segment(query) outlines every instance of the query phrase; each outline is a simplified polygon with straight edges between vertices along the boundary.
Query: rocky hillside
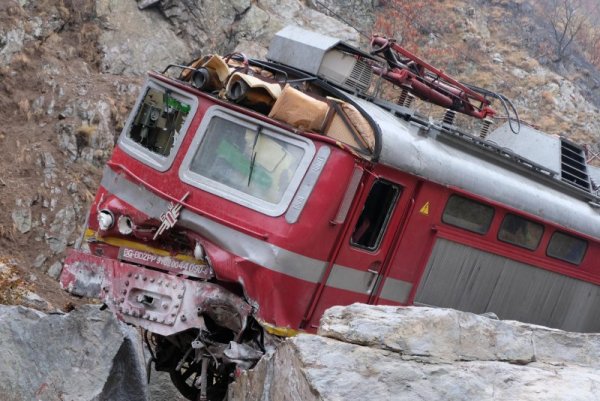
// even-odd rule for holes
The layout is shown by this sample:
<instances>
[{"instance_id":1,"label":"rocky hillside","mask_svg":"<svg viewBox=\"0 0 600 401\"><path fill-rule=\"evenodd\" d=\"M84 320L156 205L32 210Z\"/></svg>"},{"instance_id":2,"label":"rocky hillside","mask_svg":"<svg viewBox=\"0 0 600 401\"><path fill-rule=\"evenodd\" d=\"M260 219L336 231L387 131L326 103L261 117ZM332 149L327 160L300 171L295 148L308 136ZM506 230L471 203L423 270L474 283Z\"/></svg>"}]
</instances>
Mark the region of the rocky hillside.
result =
<instances>
[{"instance_id":1,"label":"rocky hillside","mask_svg":"<svg viewBox=\"0 0 600 401\"><path fill-rule=\"evenodd\" d=\"M259 0L205 1L201 7L193 0L5 0L0 3L0 137L3 155L0 160L0 258L10 271L0 282L11 288L18 282L30 281L31 289L59 308L68 300L51 279L59 274L65 250L75 242L82 229L88 205L94 194L103 168L148 69L162 69L168 64L188 61L200 54L242 51L251 56L263 56L272 35L287 24L295 24L338 37L357 45L366 46L366 39L354 28L367 33L378 29L378 16L387 14L394 1L348 0ZM553 133L566 135L577 141L598 145L600 126L597 107L600 79L597 71L581 62L554 64L538 54L536 41L548 33L537 9L524 0L457 0L450 2L432 2L432 9L420 8L418 21L421 27L407 36L422 47L423 55L467 82L503 93L514 101L522 117ZM19 302L17 294L5 302Z\"/></svg>"}]
</instances>

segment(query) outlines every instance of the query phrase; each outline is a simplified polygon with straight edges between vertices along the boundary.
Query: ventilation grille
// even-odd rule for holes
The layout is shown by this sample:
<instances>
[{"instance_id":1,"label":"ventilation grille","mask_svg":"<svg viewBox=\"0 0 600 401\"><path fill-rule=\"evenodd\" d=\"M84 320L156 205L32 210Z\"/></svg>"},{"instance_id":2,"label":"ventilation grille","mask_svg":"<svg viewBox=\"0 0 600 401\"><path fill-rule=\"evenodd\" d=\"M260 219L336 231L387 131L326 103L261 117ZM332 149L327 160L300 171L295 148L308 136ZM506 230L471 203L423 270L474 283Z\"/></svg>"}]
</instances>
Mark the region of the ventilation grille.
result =
<instances>
[{"instance_id":1,"label":"ventilation grille","mask_svg":"<svg viewBox=\"0 0 600 401\"><path fill-rule=\"evenodd\" d=\"M351 72L349 77L345 80L344 84L349 87L354 88L358 92L363 92L367 91L371 84L372 74L372 70L368 64L361 60L357 60Z\"/></svg>"},{"instance_id":2,"label":"ventilation grille","mask_svg":"<svg viewBox=\"0 0 600 401\"><path fill-rule=\"evenodd\" d=\"M561 139L561 176L562 180L578 187L590 193L590 181L587 170L585 155L583 149L573 144Z\"/></svg>"}]
</instances>

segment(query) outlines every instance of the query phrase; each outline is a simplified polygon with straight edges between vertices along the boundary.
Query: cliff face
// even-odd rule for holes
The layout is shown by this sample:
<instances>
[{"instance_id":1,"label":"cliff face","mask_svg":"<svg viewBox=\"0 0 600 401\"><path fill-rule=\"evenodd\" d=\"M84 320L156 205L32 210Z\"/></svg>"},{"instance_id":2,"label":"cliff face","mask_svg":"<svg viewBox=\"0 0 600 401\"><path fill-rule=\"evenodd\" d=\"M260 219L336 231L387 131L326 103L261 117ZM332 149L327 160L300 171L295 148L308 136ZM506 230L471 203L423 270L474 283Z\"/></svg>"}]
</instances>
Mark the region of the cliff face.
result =
<instances>
[{"instance_id":1,"label":"cliff face","mask_svg":"<svg viewBox=\"0 0 600 401\"><path fill-rule=\"evenodd\" d=\"M54 304L67 300L45 273L55 277L59 274L64 253L81 232L89 203L95 192L103 166L110 154L141 84L145 70L164 68L167 64L186 62L200 54L242 51L253 57L264 56L272 35L287 24L294 24L334 36L366 48L366 40L356 29L369 35L378 16L386 15L385 3L368 0L285 1L263 0L208 1L134 0L5 0L0 7L0 134L3 156L0 160L0 258L10 265L17 266L22 278L32 282L35 290ZM561 67L537 58L535 42L547 32L535 9L522 0L458 0L451 2L431 2L436 7L420 10L422 29L415 30L423 57L467 82L503 93L513 100L523 118L550 132L595 145L600 127L594 94L600 85L597 71L580 68L576 60Z\"/></svg>"}]
</instances>

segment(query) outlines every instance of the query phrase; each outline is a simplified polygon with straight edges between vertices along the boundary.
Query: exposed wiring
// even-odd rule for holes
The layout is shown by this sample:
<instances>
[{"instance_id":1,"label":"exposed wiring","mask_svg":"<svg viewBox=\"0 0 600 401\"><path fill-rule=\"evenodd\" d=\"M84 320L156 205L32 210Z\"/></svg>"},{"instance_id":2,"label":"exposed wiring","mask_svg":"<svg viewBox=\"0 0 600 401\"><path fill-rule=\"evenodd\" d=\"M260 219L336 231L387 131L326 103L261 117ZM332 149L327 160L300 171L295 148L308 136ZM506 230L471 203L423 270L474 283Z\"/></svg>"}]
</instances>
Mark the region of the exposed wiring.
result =
<instances>
[{"instance_id":1,"label":"exposed wiring","mask_svg":"<svg viewBox=\"0 0 600 401\"><path fill-rule=\"evenodd\" d=\"M488 96L499 100L505 110L511 131L515 134L519 134L521 127L521 122L517 111L513 103L507 97L503 95L489 90L484 88L478 87L474 85L463 83L468 88L485 96ZM516 122L516 130L513 124L513 122ZM513 116L510 115L512 110Z\"/></svg>"}]
</instances>

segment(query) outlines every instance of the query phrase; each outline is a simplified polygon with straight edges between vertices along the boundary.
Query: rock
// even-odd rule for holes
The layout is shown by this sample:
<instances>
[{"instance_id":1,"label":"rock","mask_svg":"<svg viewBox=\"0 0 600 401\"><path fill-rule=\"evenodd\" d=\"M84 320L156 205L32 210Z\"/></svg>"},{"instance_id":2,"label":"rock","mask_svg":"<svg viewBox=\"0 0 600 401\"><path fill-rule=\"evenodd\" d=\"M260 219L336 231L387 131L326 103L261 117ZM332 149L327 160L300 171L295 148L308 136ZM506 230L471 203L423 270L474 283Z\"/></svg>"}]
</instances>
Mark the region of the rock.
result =
<instances>
[{"instance_id":1,"label":"rock","mask_svg":"<svg viewBox=\"0 0 600 401\"><path fill-rule=\"evenodd\" d=\"M134 1L96 0L96 10L98 18L103 19L107 28L102 31L99 41L99 45L103 54L101 65L103 71L115 74L144 74L148 69L161 70L171 63L179 64L190 60L191 48L187 43L175 34L173 28L169 23L157 10L150 8L140 12ZM215 20L208 23L214 24Z\"/></svg>"},{"instance_id":2,"label":"rock","mask_svg":"<svg viewBox=\"0 0 600 401\"><path fill-rule=\"evenodd\" d=\"M155 5L161 1L159 0L137 0L138 2L138 8L141 10Z\"/></svg>"},{"instance_id":3,"label":"rock","mask_svg":"<svg viewBox=\"0 0 600 401\"><path fill-rule=\"evenodd\" d=\"M2 275L10 273L11 269L10 268L7 264L0 262L0 275Z\"/></svg>"},{"instance_id":4,"label":"rock","mask_svg":"<svg viewBox=\"0 0 600 401\"><path fill-rule=\"evenodd\" d=\"M52 169L56 167L56 163L54 158L50 152L43 152L41 158L41 164L43 168Z\"/></svg>"},{"instance_id":5,"label":"rock","mask_svg":"<svg viewBox=\"0 0 600 401\"><path fill-rule=\"evenodd\" d=\"M53 278L56 279L59 277L63 266L61 262L58 261L53 264L50 267L47 272L48 275Z\"/></svg>"},{"instance_id":6,"label":"rock","mask_svg":"<svg viewBox=\"0 0 600 401\"><path fill-rule=\"evenodd\" d=\"M39 254L35 259L32 265L33 267L37 269L41 269L47 259L46 255L42 254Z\"/></svg>"},{"instance_id":7,"label":"rock","mask_svg":"<svg viewBox=\"0 0 600 401\"><path fill-rule=\"evenodd\" d=\"M67 190L70 194L74 194L78 192L78 186L76 182L72 182L67 185Z\"/></svg>"},{"instance_id":8,"label":"rock","mask_svg":"<svg viewBox=\"0 0 600 401\"><path fill-rule=\"evenodd\" d=\"M314 9L326 15L331 15L330 10L341 17L345 21L352 26L364 32L371 32L375 23L377 7L382 2L370 0L320 0L317 2L314 0L310 0L309 3Z\"/></svg>"},{"instance_id":9,"label":"rock","mask_svg":"<svg viewBox=\"0 0 600 401\"><path fill-rule=\"evenodd\" d=\"M18 198L17 202L17 208L12 212L11 216L14 224L17 230L22 234L24 234L30 231L32 227L32 214L31 209L28 203Z\"/></svg>"},{"instance_id":10,"label":"rock","mask_svg":"<svg viewBox=\"0 0 600 401\"><path fill-rule=\"evenodd\" d=\"M149 389L150 401L187 401L187 399L181 395L172 382L168 373L152 370L150 377Z\"/></svg>"},{"instance_id":11,"label":"rock","mask_svg":"<svg viewBox=\"0 0 600 401\"><path fill-rule=\"evenodd\" d=\"M23 296L22 303L26 306L40 310L49 310L53 307L49 302L35 293L30 291L26 291Z\"/></svg>"},{"instance_id":12,"label":"rock","mask_svg":"<svg viewBox=\"0 0 600 401\"><path fill-rule=\"evenodd\" d=\"M319 330L320 336L301 334L282 343L273 355L260 361L255 368L242 374L229 388L229 401L255 401L268 399L272 401L369 399L378 400L476 400L485 399L536 401L545 399L562 400L585 400L598 398L596 389L600 384L600 334L571 333L512 321L500 321L477 315L445 309L412 307L371 306L356 304L345 307L334 307L325 312Z\"/></svg>"},{"instance_id":13,"label":"rock","mask_svg":"<svg viewBox=\"0 0 600 401\"><path fill-rule=\"evenodd\" d=\"M49 315L19 306L0 306L0 353L2 360L0 367L0 393L4 401L53 400L104 401L112 400L147 401L146 377L139 336L135 330L119 322L109 311L101 311L97 305L82 306L67 315L59 314Z\"/></svg>"},{"instance_id":14,"label":"rock","mask_svg":"<svg viewBox=\"0 0 600 401\"><path fill-rule=\"evenodd\" d=\"M266 50L274 34L287 25L299 25L311 30L342 39L354 45L358 44L359 35L353 28L334 18L308 7L298 0L262 0L258 2L246 0L204 2L201 8L194 0L162 0L151 4L159 9L191 47L193 54L201 54L213 53L226 54L235 51L240 51L254 57L261 57L266 54ZM360 0L362 11L369 9L368 1ZM355 1L345 1L352 4L353 13L358 7ZM215 29L215 27L227 27L226 30ZM355 14L358 20L362 14Z\"/></svg>"},{"instance_id":15,"label":"rock","mask_svg":"<svg viewBox=\"0 0 600 401\"><path fill-rule=\"evenodd\" d=\"M69 241L69 237L74 231L76 227L76 214L74 206L70 205L57 212L53 221L51 224L49 229L45 235L46 242L52 251L56 254L64 252Z\"/></svg>"},{"instance_id":16,"label":"rock","mask_svg":"<svg viewBox=\"0 0 600 401\"><path fill-rule=\"evenodd\" d=\"M0 27L0 67L7 65L11 62L15 54L19 53L23 48L26 34L22 23L20 23L15 27L5 32Z\"/></svg>"}]
</instances>

